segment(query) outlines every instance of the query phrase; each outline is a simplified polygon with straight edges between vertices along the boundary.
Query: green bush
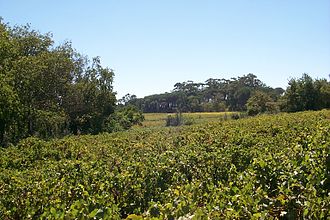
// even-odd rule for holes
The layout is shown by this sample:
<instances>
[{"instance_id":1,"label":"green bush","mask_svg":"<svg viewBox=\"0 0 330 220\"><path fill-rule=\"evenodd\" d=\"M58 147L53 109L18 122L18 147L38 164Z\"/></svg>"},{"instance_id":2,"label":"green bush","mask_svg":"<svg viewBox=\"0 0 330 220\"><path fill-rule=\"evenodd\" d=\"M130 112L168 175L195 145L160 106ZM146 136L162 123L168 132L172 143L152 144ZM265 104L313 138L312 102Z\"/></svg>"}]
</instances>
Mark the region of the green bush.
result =
<instances>
[{"instance_id":1,"label":"green bush","mask_svg":"<svg viewBox=\"0 0 330 220\"><path fill-rule=\"evenodd\" d=\"M178 111L174 116L172 115L168 115L166 119L166 126L179 126L183 124L183 118L182 113L178 113Z\"/></svg>"}]
</instances>

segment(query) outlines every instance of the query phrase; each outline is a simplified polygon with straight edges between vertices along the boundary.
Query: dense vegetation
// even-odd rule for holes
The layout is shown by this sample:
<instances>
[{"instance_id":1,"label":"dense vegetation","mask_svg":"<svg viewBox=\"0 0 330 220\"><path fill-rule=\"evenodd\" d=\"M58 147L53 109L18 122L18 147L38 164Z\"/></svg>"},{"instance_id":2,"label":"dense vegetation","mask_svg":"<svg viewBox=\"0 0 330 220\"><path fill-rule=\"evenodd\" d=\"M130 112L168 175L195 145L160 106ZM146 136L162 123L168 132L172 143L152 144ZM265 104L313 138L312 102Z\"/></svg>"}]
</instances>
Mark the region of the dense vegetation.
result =
<instances>
[{"instance_id":1,"label":"dense vegetation","mask_svg":"<svg viewBox=\"0 0 330 220\"><path fill-rule=\"evenodd\" d=\"M283 114L227 121L227 117L238 119L246 113L223 114L215 123L207 121L193 126L197 116L188 117L180 112L227 111L246 111L249 116L265 112L276 113L283 111L292 112L330 108L330 83L325 79L313 79L305 73L300 79L291 79L286 90L268 87L252 74L230 79L210 79L203 83L189 81L175 84L173 92L138 99L133 95L127 95L117 103L113 89L113 70L102 67L99 57L89 59L76 51L69 42L55 46L51 34L41 34L28 26L10 27L0 19L0 219L118 219L122 218L135 219L175 219L180 218L209 219L260 219L280 217L291 219L303 218L316 219L329 218L330 191L330 111ZM174 126L183 124L188 126L165 128L136 128L128 132L123 132L144 119L139 109L145 112L178 112L167 117L167 126ZM220 117L209 113L209 118ZM159 125L157 121L150 124Z\"/></svg>"},{"instance_id":2,"label":"dense vegetation","mask_svg":"<svg viewBox=\"0 0 330 220\"><path fill-rule=\"evenodd\" d=\"M313 80L308 74L304 74L301 78L297 79L293 79L289 81L289 85L287 89L283 98L282 108L284 111L293 112L308 110L317 110L325 108L330 108L330 82L325 79L321 79Z\"/></svg>"},{"instance_id":3,"label":"dense vegetation","mask_svg":"<svg viewBox=\"0 0 330 220\"><path fill-rule=\"evenodd\" d=\"M114 74L111 69L102 67L99 57L91 59L76 52L69 41L56 46L50 34L43 34L31 29L28 25L12 27L0 21L0 146L7 146L29 136L34 136L48 139L56 137L62 137L69 134L97 134L101 132L111 132L129 129L132 125L141 123L143 116L138 110L145 112L190 112L245 111L250 115L255 115L266 112L275 113L282 111L293 112L307 110L317 110L330 107L330 83L325 79L314 80L305 73L300 79L292 79L286 91L281 88L272 88L267 86L251 73L238 78L224 79L209 79L204 83L197 83L190 81L175 84L172 92L158 95L152 95L139 99L133 95L127 95L117 102L113 88L113 80Z\"/></svg>"},{"instance_id":4,"label":"dense vegetation","mask_svg":"<svg viewBox=\"0 0 330 220\"><path fill-rule=\"evenodd\" d=\"M181 112L200 112L223 111L229 110L232 111L246 111L246 103L251 96L258 91L267 94L273 102L277 101L281 94L283 94L284 90L280 88L275 89L268 87L263 83L253 74L248 74L248 75L236 78L226 79L209 79L204 83L196 83L192 81L189 81L181 83L176 83L172 92L156 95L147 96L142 99L138 99L133 96L127 96L122 99L129 100L131 104L133 104L140 108L144 112L175 112L178 110Z\"/></svg>"},{"instance_id":5,"label":"dense vegetation","mask_svg":"<svg viewBox=\"0 0 330 220\"><path fill-rule=\"evenodd\" d=\"M86 219L91 218L116 219L124 218L137 219L143 218L172 219L184 216L188 218L201 219L208 217L212 219L270 219L276 217L290 219L326 219L330 217L329 209L330 199L330 111L319 111L274 115L180 127L156 129L139 129L128 132L118 132L110 134L72 136L60 140L44 141L34 138L25 139L16 146L0 149L0 219L48 218Z\"/></svg>"},{"instance_id":6,"label":"dense vegetation","mask_svg":"<svg viewBox=\"0 0 330 220\"><path fill-rule=\"evenodd\" d=\"M89 133L94 134L104 131L111 131L125 129L136 123L140 122L141 116L133 107L116 113L116 100L112 85L114 73L111 69L102 67L98 57L91 60L75 51L68 41L58 46L54 45L51 34L41 34L27 26L11 27L3 23L0 18L0 146L16 141L29 136L36 136L46 138L63 136L69 134Z\"/></svg>"},{"instance_id":7,"label":"dense vegetation","mask_svg":"<svg viewBox=\"0 0 330 220\"><path fill-rule=\"evenodd\" d=\"M135 96L129 94L121 99L122 102L132 104L136 106L142 111L148 113L164 112L169 113L178 111L181 112L208 112L231 111L247 111L249 115L254 115L265 112L272 113L277 113L281 111L292 112L308 110L317 110L325 108L330 108L330 82L325 79L318 79L314 80L307 74L303 74L301 78L297 79L291 79L286 90L279 88L272 88L267 86L262 82L253 74L248 74L241 77L228 79L209 79L204 83L197 83L190 81L175 84L173 92L149 96L139 99Z\"/></svg>"}]
</instances>

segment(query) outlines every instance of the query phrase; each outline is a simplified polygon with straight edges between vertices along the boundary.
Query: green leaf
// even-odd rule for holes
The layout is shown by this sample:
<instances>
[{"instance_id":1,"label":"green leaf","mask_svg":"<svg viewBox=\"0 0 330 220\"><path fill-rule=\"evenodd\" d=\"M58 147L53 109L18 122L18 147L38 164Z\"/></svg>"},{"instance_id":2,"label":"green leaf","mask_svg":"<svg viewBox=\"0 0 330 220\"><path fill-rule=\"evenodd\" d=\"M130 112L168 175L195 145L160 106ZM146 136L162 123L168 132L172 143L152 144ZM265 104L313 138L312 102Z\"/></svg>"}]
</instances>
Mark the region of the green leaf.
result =
<instances>
[{"instance_id":1,"label":"green leaf","mask_svg":"<svg viewBox=\"0 0 330 220\"><path fill-rule=\"evenodd\" d=\"M96 209L93 210L88 216L89 218L93 218L100 212L102 212L102 210L96 208Z\"/></svg>"},{"instance_id":2,"label":"green leaf","mask_svg":"<svg viewBox=\"0 0 330 220\"><path fill-rule=\"evenodd\" d=\"M138 216L134 214L130 214L129 217L128 215L126 219L129 220L139 220L144 219L140 216Z\"/></svg>"}]
</instances>

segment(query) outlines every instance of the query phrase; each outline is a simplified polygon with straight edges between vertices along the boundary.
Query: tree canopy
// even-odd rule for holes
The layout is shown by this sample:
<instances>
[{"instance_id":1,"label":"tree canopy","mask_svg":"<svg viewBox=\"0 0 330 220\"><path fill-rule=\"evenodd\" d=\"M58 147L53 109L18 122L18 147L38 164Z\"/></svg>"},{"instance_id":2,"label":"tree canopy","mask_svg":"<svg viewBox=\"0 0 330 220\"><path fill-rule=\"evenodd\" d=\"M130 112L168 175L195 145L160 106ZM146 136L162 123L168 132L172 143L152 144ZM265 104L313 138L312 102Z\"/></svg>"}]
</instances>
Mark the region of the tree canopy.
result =
<instances>
[{"instance_id":1,"label":"tree canopy","mask_svg":"<svg viewBox=\"0 0 330 220\"><path fill-rule=\"evenodd\" d=\"M313 80L309 75L304 73L301 78L297 79L292 79L289 81L289 85L284 95L283 99L282 108L284 111L293 112L308 110L317 110L326 108L330 108L330 83L325 79L319 79Z\"/></svg>"},{"instance_id":2,"label":"tree canopy","mask_svg":"<svg viewBox=\"0 0 330 220\"><path fill-rule=\"evenodd\" d=\"M208 79L203 83L199 83L192 81L180 82L175 84L173 90L168 93L158 94L147 96L143 98L136 98L136 96L128 94L122 100L126 99L126 102L136 106L142 111L147 113L156 112L164 112L168 113L175 112L199 112L222 111L248 111L248 114L253 115L266 112L273 113L281 111L294 112L308 110L317 110L325 108L330 108L330 82L325 79L313 79L307 74L303 74L301 78L297 79L291 79L286 90L279 87L275 88L270 87L258 79L256 75L250 73L237 78L225 79L216 79L212 78Z\"/></svg>"},{"instance_id":3,"label":"tree canopy","mask_svg":"<svg viewBox=\"0 0 330 220\"><path fill-rule=\"evenodd\" d=\"M91 133L95 134L109 129L109 124L105 125L109 118L116 110L116 100L113 85L114 72L110 69L101 65L100 57L96 57L91 60L77 52L68 41L56 47L50 33L43 34L31 29L29 25L12 27L6 24L1 19L0 24L0 145L16 141L27 136L36 136L44 138L57 137L69 134Z\"/></svg>"},{"instance_id":4,"label":"tree canopy","mask_svg":"<svg viewBox=\"0 0 330 220\"><path fill-rule=\"evenodd\" d=\"M211 78L202 83L197 83L192 81L188 81L180 83L176 83L172 92L162 94L147 96L141 99L134 98L129 101L130 103L135 105L144 112L174 112L178 111L183 112L223 111L229 110L234 111L246 111L246 105L248 100L257 90L268 94L272 101L277 101L284 91L282 88L272 88L267 86L258 79L256 75L251 73L241 77L228 79L215 79Z\"/></svg>"}]
</instances>

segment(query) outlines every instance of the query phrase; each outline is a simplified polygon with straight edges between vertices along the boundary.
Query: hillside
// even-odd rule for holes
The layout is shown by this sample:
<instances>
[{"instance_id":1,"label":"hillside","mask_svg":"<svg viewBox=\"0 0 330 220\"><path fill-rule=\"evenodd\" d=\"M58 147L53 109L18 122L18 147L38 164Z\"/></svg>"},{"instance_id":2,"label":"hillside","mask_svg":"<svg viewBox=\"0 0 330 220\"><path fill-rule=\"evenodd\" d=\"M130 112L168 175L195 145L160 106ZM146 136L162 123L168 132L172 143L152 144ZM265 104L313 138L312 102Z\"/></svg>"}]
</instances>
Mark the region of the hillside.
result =
<instances>
[{"instance_id":1,"label":"hillside","mask_svg":"<svg viewBox=\"0 0 330 220\"><path fill-rule=\"evenodd\" d=\"M236 218L257 219L283 218L290 219L325 219L330 216L329 210L330 198L329 192L330 178L330 111L323 111L259 116L252 118L219 122L210 122L189 126L166 128L144 128L108 134L72 136L57 140L45 141L34 138L25 139L15 146L0 149L0 219L33 219L37 218L58 219L68 218L89 219L93 218L114 219L126 218L131 219L177 219L181 217L188 219L232 219Z\"/></svg>"}]
</instances>

